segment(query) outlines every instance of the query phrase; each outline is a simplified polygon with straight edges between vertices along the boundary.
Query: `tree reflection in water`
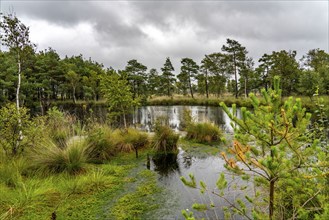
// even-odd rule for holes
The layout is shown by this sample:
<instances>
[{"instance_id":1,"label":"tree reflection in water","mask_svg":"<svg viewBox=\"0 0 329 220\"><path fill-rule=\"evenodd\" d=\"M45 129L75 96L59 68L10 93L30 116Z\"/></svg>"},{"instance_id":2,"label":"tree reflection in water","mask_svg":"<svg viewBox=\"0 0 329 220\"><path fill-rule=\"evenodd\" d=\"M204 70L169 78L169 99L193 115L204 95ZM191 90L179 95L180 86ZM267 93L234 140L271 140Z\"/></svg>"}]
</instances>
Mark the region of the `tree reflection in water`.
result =
<instances>
[{"instance_id":1,"label":"tree reflection in water","mask_svg":"<svg viewBox=\"0 0 329 220\"><path fill-rule=\"evenodd\" d=\"M172 173L176 171L179 173L180 173L179 165L177 159L177 153L170 153L166 154L156 154L152 157L152 161L154 165L154 171L158 172L161 176L168 176Z\"/></svg>"}]
</instances>

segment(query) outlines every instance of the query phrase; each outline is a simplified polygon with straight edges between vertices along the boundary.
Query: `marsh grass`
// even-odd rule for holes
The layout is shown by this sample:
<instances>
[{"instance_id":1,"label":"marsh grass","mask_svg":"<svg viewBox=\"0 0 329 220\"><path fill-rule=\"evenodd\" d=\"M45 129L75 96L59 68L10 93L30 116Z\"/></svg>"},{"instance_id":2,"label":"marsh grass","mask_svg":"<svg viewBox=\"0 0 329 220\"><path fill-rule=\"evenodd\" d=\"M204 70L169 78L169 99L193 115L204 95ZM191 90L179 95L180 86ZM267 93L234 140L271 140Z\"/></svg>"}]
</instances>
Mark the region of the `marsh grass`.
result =
<instances>
[{"instance_id":1,"label":"marsh grass","mask_svg":"<svg viewBox=\"0 0 329 220\"><path fill-rule=\"evenodd\" d=\"M21 157L14 157L8 158L4 151L0 151L0 219L51 219L51 215L55 214L58 219L92 219L105 217L104 206L117 195L118 191L124 191L125 184L133 184L134 178L129 176L132 170L141 164L146 153L141 149L141 159L135 159L134 154L128 153L137 148L146 148L149 143L148 135L130 128L126 133L116 133L111 129L105 126L97 128L94 126L87 134L85 128L80 125L72 126L75 120L57 110L52 110L48 116L39 117L35 122L35 126L39 126L43 128L32 130L33 142L29 143L29 147ZM89 164L95 159L107 163L101 164ZM81 137L71 136L75 134L86 135ZM127 206L126 210L132 208Z\"/></svg>"},{"instance_id":2,"label":"marsh grass","mask_svg":"<svg viewBox=\"0 0 329 220\"><path fill-rule=\"evenodd\" d=\"M147 102L147 105L162 105L166 106L173 105L191 105L212 106L219 106L219 103L223 101L227 106L232 106L230 105L235 104L239 107L243 106L246 107L252 107L251 102L247 99L241 97L241 98L236 99L236 98L232 96L228 96L216 97L213 96L209 98L208 99L202 96L197 96L194 98L183 96L175 95L177 96L171 97L163 96L150 98Z\"/></svg>"},{"instance_id":3,"label":"marsh grass","mask_svg":"<svg viewBox=\"0 0 329 220\"><path fill-rule=\"evenodd\" d=\"M109 159L117 154L117 150L113 139L113 131L108 126L102 125L104 126L96 125L95 127L90 130L86 140L87 143L86 154L88 158L88 162L95 163L102 163L105 161L109 160Z\"/></svg>"},{"instance_id":4,"label":"marsh grass","mask_svg":"<svg viewBox=\"0 0 329 220\"><path fill-rule=\"evenodd\" d=\"M193 140L199 143L208 143L220 142L223 135L221 130L215 125L208 122L203 122L205 123L191 123L187 126L186 131L187 133L185 137L186 139Z\"/></svg>"},{"instance_id":5,"label":"marsh grass","mask_svg":"<svg viewBox=\"0 0 329 220\"><path fill-rule=\"evenodd\" d=\"M146 133L132 128L128 128L127 130L120 130L118 129L114 131L113 135L114 141L116 146L120 152L133 152L133 151L147 147L149 143L148 135Z\"/></svg>"},{"instance_id":6,"label":"marsh grass","mask_svg":"<svg viewBox=\"0 0 329 220\"><path fill-rule=\"evenodd\" d=\"M43 173L57 173L66 172L70 174L77 174L85 171L87 158L85 154L86 144L82 141L74 141L76 142L71 142L63 149L55 144L50 142L42 147L37 148L30 154L31 164L31 168L39 171Z\"/></svg>"},{"instance_id":7,"label":"marsh grass","mask_svg":"<svg viewBox=\"0 0 329 220\"><path fill-rule=\"evenodd\" d=\"M130 128L123 130L117 129L113 130L108 127L104 126L100 126L95 128L89 132L87 139L87 146L86 153L88 158L88 162L97 163L103 163L109 160L120 153L129 153L140 149L147 148L149 144L148 134L132 128Z\"/></svg>"},{"instance_id":8,"label":"marsh grass","mask_svg":"<svg viewBox=\"0 0 329 220\"><path fill-rule=\"evenodd\" d=\"M54 192L51 182L51 179L48 178L43 180L42 182L37 179L29 179L25 181L20 181L18 185L14 188L7 188L3 185L0 185L1 190L0 205L1 210L4 210L0 214L0 219L18 219L25 214L30 215L30 219L34 219L33 217L34 213L40 212L40 211L45 209L49 206L50 202L47 202L48 196Z\"/></svg>"},{"instance_id":9,"label":"marsh grass","mask_svg":"<svg viewBox=\"0 0 329 220\"><path fill-rule=\"evenodd\" d=\"M8 187L14 188L17 187L22 180L23 176L27 175L28 171L28 163L25 158L21 157L17 157L19 158L6 159L2 160L0 164L0 183L4 184Z\"/></svg>"},{"instance_id":10,"label":"marsh grass","mask_svg":"<svg viewBox=\"0 0 329 220\"><path fill-rule=\"evenodd\" d=\"M66 148L66 144L69 139L73 136L74 136L74 128L78 126L76 122L76 118L74 116L59 110L55 107L52 107L47 113L47 115L45 119L46 125L46 131L53 142L58 146L63 149Z\"/></svg>"},{"instance_id":11,"label":"marsh grass","mask_svg":"<svg viewBox=\"0 0 329 220\"><path fill-rule=\"evenodd\" d=\"M163 125L159 123L155 125L155 133L153 137L152 143L153 149L157 152L169 153L173 153L178 151L177 144L179 137L179 135L174 132L168 125Z\"/></svg>"}]
</instances>

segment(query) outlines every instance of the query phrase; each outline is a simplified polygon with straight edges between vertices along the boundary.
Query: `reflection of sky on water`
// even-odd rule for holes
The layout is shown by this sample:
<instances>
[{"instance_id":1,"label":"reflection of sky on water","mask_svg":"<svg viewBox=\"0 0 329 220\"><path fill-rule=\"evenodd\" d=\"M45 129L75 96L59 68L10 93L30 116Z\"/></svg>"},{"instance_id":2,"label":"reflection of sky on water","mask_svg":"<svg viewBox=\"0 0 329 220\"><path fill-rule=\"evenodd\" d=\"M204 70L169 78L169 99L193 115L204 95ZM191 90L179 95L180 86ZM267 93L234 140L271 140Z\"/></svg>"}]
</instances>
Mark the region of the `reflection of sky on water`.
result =
<instances>
[{"instance_id":1,"label":"reflection of sky on water","mask_svg":"<svg viewBox=\"0 0 329 220\"><path fill-rule=\"evenodd\" d=\"M178 155L169 155L165 156L153 155L149 161L149 169L156 171L159 175L159 182L167 189L169 189L168 195L164 195L165 200L162 208L157 210L157 215L162 217L158 219L183 219L181 212L182 209L191 209L193 203L197 202L207 204L214 202L218 208L228 204L216 196L209 194L202 196L198 190L192 189L187 187L181 182L180 177L183 176L188 177L189 173L193 173L197 181L204 181L207 185L209 189L215 189L217 180L221 172L226 172L224 165L225 161L220 157L218 151L218 156L196 157L189 154L180 149ZM184 109L190 109L192 117L195 122L208 122L216 124L223 130L229 133L233 132L231 121L221 107L197 106L144 106L137 109L132 116L132 123L144 130L151 131L156 119L160 117L167 117L170 127L178 132L183 118ZM195 212L196 218L217 219L223 219L224 216L221 207L216 209L202 214ZM229 187L225 192L226 198L232 202L238 197L243 197L242 193L247 193L236 189L232 189L232 182ZM228 175L227 178L231 183L232 176ZM240 117L240 109L238 109L237 116ZM244 184L238 179L236 179L237 183ZM242 219L239 215L233 219Z\"/></svg>"},{"instance_id":2,"label":"reflection of sky on water","mask_svg":"<svg viewBox=\"0 0 329 220\"><path fill-rule=\"evenodd\" d=\"M227 171L224 167L225 162L220 156L210 156L201 158L190 155L181 149L179 149L179 154L174 156L174 155L160 157L156 154L151 160L150 169L156 171L159 175L159 181L162 186L169 190L168 195L166 195L166 201L161 209L156 212L162 217L161 219L184 219L181 213L181 209L188 209L192 210L192 206L194 202L208 204L212 202L216 205L216 209L207 211L206 213L201 213L195 212L196 218L217 219L223 219L224 215L222 210L220 207L228 205L224 201L211 193L202 195L199 190L186 187L181 181L179 177L184 176L189 180L188 176L190 173L194 175L197 182L202 181L206 183L208 189L212 190L216 188L216 182L221 172L227 173ZM233 189L233 183L237 183L240 187L249 183L245 182L241 182L238 177L233 180L231 175L226 174L226 178L228 181L228 187L225 191L226 198L232 202L236 200L238 197L243 199L245 191L242 191L238 189ZM235 220L244 219L240 216L235 216ZM172 211L169 214L167 211L168 209Z\"/></svg>"},{"instance_id":3,"label":"reflection of sky on water","mask_svg":"<svg viewBox=\"0 0 329 220\"><path fill-rule=\"evenodd\" d=\"M224 111L220 107L200 106L144 106L137 109L134 113L132 119L132 123L139 126L143 129L148 131L152 131L152 126L155 122L157 118L162 117L167 117L169 122L170 127L177 131L180 131L180 126L183 116L184 109L190 109L192 117L195 122L209 122L213 123L217 125L224 130L228 132L232 132L233 130L230 124L231 121ZM238 115L240 113L238 110Z\"/></svg>"}]
</instances>

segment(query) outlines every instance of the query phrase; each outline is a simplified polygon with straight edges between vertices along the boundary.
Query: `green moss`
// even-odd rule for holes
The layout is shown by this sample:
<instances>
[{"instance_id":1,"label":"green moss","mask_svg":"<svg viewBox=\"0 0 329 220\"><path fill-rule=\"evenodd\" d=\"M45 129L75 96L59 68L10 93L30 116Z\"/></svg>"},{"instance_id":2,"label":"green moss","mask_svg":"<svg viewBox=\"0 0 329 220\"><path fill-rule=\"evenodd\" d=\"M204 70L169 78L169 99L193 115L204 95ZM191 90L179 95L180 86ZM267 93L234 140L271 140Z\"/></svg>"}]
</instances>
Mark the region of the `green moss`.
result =
<instances>
[{"instance_id":1,"label":"green moss","mask_svg":"<svg viewBox=\"0 0 329 220\"><path fill-rule=\"evenodd\" d=\"M116 203L111 210L111 212L116 219L142 219L144 214L159 207L159 204L156 203L156 199L155 195L161 191L156 182L156 177L154 172L148 170L144 170L139 173L137 177L142 179L133 191L122 196Z\"/></svg>"},{"instance_id":2,"label":"green moss","mask_svg":"<svg viewBox=\"0 0 329 220\"><path fill-rule=\"evenodd\" d=\"M214 143L216 144L208 144L196 143L198 142L188 140L183 138L179 140L179 146L190 155L197 157L202 157L200 158L206 157L210 155L217 155L221 152L223 148L222 144Z\"/></svg>"}]
</instances>

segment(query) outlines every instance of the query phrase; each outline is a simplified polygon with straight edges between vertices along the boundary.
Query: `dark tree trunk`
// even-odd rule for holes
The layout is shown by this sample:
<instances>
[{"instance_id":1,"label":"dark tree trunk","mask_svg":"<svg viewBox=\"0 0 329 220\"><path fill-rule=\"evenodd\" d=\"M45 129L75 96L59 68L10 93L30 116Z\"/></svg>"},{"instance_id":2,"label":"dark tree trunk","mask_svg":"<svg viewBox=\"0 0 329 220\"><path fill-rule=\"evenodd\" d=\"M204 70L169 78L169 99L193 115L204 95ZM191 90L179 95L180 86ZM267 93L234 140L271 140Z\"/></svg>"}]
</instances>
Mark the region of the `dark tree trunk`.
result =
<instances>
[{"instance_id":1,"label":"dark tree trunk","mask_svg":"<svg viewBox=\"0 0 329 220\"><path fill-rule=\"evenodd\" d=\"M138 158L138 148L136 146L135 149L136 158Z\"/></svg>"},{"instance_id":2,"label":"dark tree trunk","mask_svg":"<svg viewBox=\"0 0 329 220\"><path fill-rule=\"evenodd\" d=\"M209 98L209 94L208 81L208 74L206 69L205 74L206 77L205 78L206 94L207 100Z\"/></svg>"},{"instance_id":3,"label":"dark tree trunk","mask_svg":"<svg viewBox=\"0 0 329 220\"><path fill-rule=\"evenodd\" d=\"M189 86L191 97L194 98L193 93L191 82L191 78L189 74Z\"/></svg>"},{"instance_id":4,"label":"dark tree trunk","mask_svg":"<svg viewBox=\"0 0 329 220\"><path fill-rule=\"evenodd\" d=\"M269 202L269 219L271 220L273 219L274 209L274 192L275 184L275 180L272 178L270 182L270 187Z\"/></svg>"}]
</instances>

